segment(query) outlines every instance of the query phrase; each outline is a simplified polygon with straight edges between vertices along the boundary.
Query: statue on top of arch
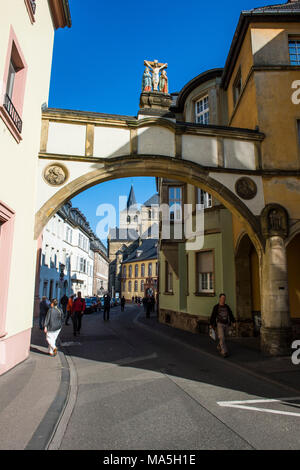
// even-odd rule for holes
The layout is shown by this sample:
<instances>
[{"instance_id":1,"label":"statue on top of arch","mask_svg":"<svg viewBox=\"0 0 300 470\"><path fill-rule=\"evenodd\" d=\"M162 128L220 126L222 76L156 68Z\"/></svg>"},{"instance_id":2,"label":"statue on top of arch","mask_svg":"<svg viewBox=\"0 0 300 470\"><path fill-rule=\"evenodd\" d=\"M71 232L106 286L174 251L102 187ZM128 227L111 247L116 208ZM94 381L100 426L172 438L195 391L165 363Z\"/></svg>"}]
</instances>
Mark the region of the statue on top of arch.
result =
<instances>
[{"instance_id":1,"label":"statue on top of arch","mask_svg":"<svg viewBox=\"0 0 300 470\"><path fill-rule=\"evenodd\" d=\"M157 59L151 62L146 60L145 59L144 64L146 68L144 72L142 84L142 92L147 92L152 91L152 86L154 91L158 91L164 93L168 93L168 78L166 73L166 69L168 66L168 64L158 63ZM151 77L150 68L153 74ZM161 76L160 74L161 71Z\"/></svg>"}]
</instances>

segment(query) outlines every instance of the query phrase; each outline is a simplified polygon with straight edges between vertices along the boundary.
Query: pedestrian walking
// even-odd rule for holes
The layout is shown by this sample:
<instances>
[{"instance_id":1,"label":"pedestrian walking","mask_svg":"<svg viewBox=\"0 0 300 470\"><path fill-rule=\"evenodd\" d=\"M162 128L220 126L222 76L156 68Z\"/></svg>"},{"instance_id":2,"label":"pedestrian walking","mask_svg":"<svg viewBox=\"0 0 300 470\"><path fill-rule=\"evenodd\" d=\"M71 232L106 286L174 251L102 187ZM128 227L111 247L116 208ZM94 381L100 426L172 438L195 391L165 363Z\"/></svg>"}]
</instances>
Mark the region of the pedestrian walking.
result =
<instances>
[{"instance_id":1,"label":"pedestrian walking","mask_svg":"<svg viewBox=\"0 0 300 470\"><path fill-rule=\"evenodd\" d=\"M125 305L126 301L124 295L121 299L121 311L124 311L125 307Z\"/></svg>"},{"instance_id":2,"label":"pedestrian walking","mask_svg":"<svg viewBox=\"0 0 300 470\"><path fill-rule=\"evenodd\" d=\"M219 341L217 348L220 353L223 357L229 357L228 349L226 343L226 336L228 329L232 324L235 327L236 322L231 309L226 303L226 296L223 292L219 297L219 303L214 306L210 320L210 326L217 330L217 334Z\"/></svg>"},{"instance_id":3,"label":"pedestrian walking","mask_svg":"<svg viewBox=\"0 0 300 470\"><path fill-rule=\"evenodd\" d=\"M109 294L108 293L104 295L104 307L103 320L109 320L110 310L110 304L111 298Z\"/></svg>"},{"instance_id":4,"label":"pedestrian walking","mask_svg":"<svg viewBox=\"0 0 300 470\"><path fill-rule=\"evenodd\" d=\"M78 292L77 297L74 301L72 307L72 312L73 332L74 336L79 335L80 335L80 332L82 324L82 315L84 314L86 307L85 301L81 296L81 292Z\"/></svg>"},{"instance_id":5,"label":"pedestrian walking","mask_svg":"<svg viewBox=\"0 0 300 470\"><path fill-rule=\"evenodd\" d=\"M60 301L60 304L64 315L64 319L66 319L67 311L67 307L69 298L68 298L66 294L64 294Z\"/></svg>"},{"instance_id":6,"label":"pedestrian walking","mask_svg":"<svg viewBox=\"0 0 300 470\"><path fill-rule=\"evenodd\" d=\"M74 297L75 297L74 294L69 297L68 302L66 309L67 313L65 321L65 325L67 325L68 327L69 323L68 322L72 314L72 309Z\"/></svg>"},{"instance_id":7,"label":"pedestrian walking","mask_svg":"<svg viewBox=\"0 0 300 470\"><path fill-rule=\"evenodd\" d=\"M151 297L149 296L147 296L146 301L146 318L150 318L151 310L152 306Z\"/></svg>"},{"instance_id":8,"label":"pedestrian walking","mask_svg":"<svg viewBox=\"0 0 300 470\"><path fill-rule=\"evenodd\" d=\"M49 309L49 305L47 301L46 296L44 296L43 295L42 300L40 303L39 324L39 327L42 331L44 328L44 324L47 313Z\"/></svg>"},{"instance_id":9,"label":"pedestrian walking","mask_svg":"<svg viewBox=\"0 0 300 470\"><path fill-rule=\"evenodd\" d=\"M54 299L51 304L54 305L49 308L46 316L44 324L44 331L46 335L46 339L48 343L48 352L50 356L54 357L57 353L56 341L59 334L61 330L63 321L63 314L62 310L58 307L58 303L57 299Z\"/></svg>"}]
</instances>

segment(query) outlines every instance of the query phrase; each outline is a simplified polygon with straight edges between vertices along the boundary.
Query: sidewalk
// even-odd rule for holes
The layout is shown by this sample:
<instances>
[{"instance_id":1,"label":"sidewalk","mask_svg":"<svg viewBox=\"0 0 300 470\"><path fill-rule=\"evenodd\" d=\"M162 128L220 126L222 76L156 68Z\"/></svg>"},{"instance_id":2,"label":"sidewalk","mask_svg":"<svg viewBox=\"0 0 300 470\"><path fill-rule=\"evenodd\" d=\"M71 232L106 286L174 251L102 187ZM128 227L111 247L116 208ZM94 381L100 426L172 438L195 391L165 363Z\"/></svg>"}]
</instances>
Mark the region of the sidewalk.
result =
<instances>
[{"instance_id":1,"label":"sidewalk","mask_svg":"<svg viewBox=\"0 0 300 470\"><path fill-rule=\"evenodd\" d=\"M57 400L61 384L64 356L60 353L54 358L50 358L47 354L47 346L44 333L35 325L32 330L30 355L28 359L0 377L0 421L1 425L0 444L0 450L24 450L33 437L32 445L36 449L43 449L51 435L55 424L61 412L57 407ZM54 404L56 409L52 408Z\"/></svg>"},{"instance_id":2,"label":"sidewalk","mask_svg":"<svg viewBox=\"0 0 300 470\"><path fill-rule=\"evenodd\" d=\"M181 330L172 327L158 322L156 316L146 319L143 313L134 321L141 326L177 342L215 357L222 361L228 361L238 367L248 371L256 376L263 378L271 382L290 388L292 392L296 393L300 391L300 365L293 365L290 357L267 357L260 353L260 349L259 338L228 338L226 341L230 351L230 356L225 359L220 356L216 348L217 343L210 339L210 337L202 334L195 334Z\"/></svg>"}]
</instances>

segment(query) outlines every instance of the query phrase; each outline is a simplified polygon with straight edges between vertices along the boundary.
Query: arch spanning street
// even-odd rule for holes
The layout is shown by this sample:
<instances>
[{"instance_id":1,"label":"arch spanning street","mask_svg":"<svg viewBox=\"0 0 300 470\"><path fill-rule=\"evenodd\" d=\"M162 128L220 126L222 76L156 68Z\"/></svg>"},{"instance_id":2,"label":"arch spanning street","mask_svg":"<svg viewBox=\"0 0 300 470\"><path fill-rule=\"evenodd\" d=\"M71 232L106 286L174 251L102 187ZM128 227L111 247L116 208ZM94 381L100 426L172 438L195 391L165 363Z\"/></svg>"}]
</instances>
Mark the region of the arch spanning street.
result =
<instances>
[{"instance_id":1,"label":"arch spanning street","mask_svg":"<svg viewBox=\"0 0 300 470\"><path fill-rule=\"evenodd\" d=\"M289 308L286 258L284 241L275 230L271 234L268 218L272 210L283 214L283 220L286 213L280 206L265 205L263 186L263 177L269 173L261 169L261 145L265 135L257 131L220 126L211 126L178 122L174 119L157 116L147 116L131 117L51 109L47 109L43 114L41 146L39 157L39 183L35 230L35 239L39 237L46 223L65 202L91 186L116 178L140 176L156 176L182 181L200 188L212 194L241 221L258 254L262 315L261 344L264 351L275 355L286 351L289 346L291 331ZM237 185L245 176L255 188L255 192L250 199L237 190ZM281 262L275 265L274 257Z\"/></svg>"}]
</instances>

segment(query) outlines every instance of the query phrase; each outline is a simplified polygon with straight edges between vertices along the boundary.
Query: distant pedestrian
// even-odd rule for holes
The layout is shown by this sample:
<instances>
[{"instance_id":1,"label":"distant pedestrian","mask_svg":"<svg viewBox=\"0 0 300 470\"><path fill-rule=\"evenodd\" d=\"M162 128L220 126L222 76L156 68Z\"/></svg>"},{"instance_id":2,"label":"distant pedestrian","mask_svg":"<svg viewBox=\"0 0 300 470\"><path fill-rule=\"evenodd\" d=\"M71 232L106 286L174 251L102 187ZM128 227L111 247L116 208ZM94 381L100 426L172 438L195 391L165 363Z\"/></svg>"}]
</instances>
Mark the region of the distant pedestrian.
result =
<instances>
[{"instance_id":1,"label":"distant pedestrian","mask_svg":"<svg viewBox=\"0 0 300 470\"><path fill-rule=\"evenodd\" d=\"M77 292L77 297L74 301L72 307L72 312L73 332L74 336L79 335L80 333L82 322L82 315L84 314L86 307L85 301L81 296L81 292Z\"/></svg>"},{"instance_id":2,"label":"distant pedestrian","mask_svg":"<svg viewBox=\"0 0 300 470\"><path fill-rule=\"evenodd\" d=\"M66 319L67 309L68 300L69 300L66 294L64 294L60 301L60 304L62 308L64 316L64 319Z\"/></svg>"},{"instance_id":3,"label":"distant pedestrian","mask_svg":"<svg viewBox=\"0 0 300 470\"><path fill-rule=\"evenodd\" d=\"M146 318L150 318L151 311L152 305L151 298L149 295L146 299Z\"/></svg>"},{"instance_id":4,"label":"distant pedestrian","mask_svg":"<svg viewBox=\"0 0 300 470\"><path fill-rule=\"evenodd\" d=\"M49 345L48 350L49 355L53 357L57 355L56 341L59 334L61 330L63 321L63 314L62 310L58 306L58 302L56 298L52 302L53 307L50 307L47 313L44 324L44 331L46 334L46 339Z\"/></svg>"},{"instance_id":5,"label":"distant pedestrian","mask_svg":"<svg viewBox=\"0 0 300 470\"><path fill-rule=\"evenodd\" d=\"M210 324L212 328L216 329L219 341L217 348L220 353L224 358L229 356L228 350L225 339L228 329L231 323L234 327L236 322L231 309L226 303L226 294L220 294L219 298L219 302L213 309L212 314L210 320Z\"/></svg>"},{"instance_id":6,"label":"distant pedestrian","mask_svg":"<svg viewBox=\"0 0 300 470\"><path fill-rule=\"evenodd\" d=\"M134 303L134 297L132 297L132 303Z\"/></svg>"},{"instance_id":7,"label":"distant pedestrian","mask_svg":"<svg viewBox=\"0 0 300 470\"><path fill-rule=\"evenodd\" d=\"M121 311L124 311L125 307L126 300L124 296L121 298Z\"/></svg>"},{"instance_id":8,"label":"distant pedestrian","mask_svg":"<svg viewBox=\"0 0 300 470\"><path fill-rule=\"evenodd\" d=\"M68 302L66 309L67 313L65 321L65 325L67 325L68 327L69 323L68 322L72 314L72 309L74 297L75 297L74 294L69 297Z\"/></svg>"},{"instance_id":9,"label":"distant pedestrian","mask_svg":"<svg viewBox=\"0 0 300 470\"><path fill-rule=\"evenodd\" d=\"M47 301L46 296L44 296L43 295L42 300L40 303L39 324L39 327L42 331L44 328L44 324L47 313L49 309L49 305Z\"/></svg>"},{"instance_id":10,"label":"distant pedestrian","mask_svg":"<svg viewBox=\"0 0 300 470\"><path fill-rule=\"evenodd\" d=\"M110 307L111 299L110 295L108 293L104 295L104 307L103 320L109 320L110 311Z\"/></svg>"}]
</instances>

